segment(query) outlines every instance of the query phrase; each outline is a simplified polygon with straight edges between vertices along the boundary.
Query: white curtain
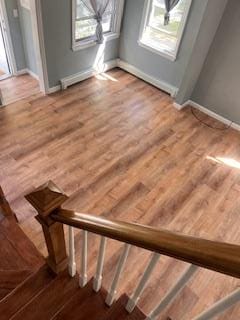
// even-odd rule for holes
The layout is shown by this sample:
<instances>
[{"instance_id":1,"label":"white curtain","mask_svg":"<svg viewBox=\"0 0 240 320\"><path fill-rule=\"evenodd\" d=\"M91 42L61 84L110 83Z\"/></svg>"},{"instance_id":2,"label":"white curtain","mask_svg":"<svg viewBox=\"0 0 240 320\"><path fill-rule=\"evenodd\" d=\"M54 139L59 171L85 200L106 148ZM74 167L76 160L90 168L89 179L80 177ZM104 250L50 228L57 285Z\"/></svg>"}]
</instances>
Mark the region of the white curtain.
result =
<instances>
[{"instance_id":1,"label":"white curtain","mask_svg":"<svg viewBox=\"0 0 240 320\"><path fill-rule=\"evenodd\" d=\"M104 39L103 36L103 31L102 22L103 16L111 0L82 0L83 3L94 16L94 18L97 22L96 33L96 41L98 44L102 44Z\"/></svg>"},{"instance_id":2,"label":"white curtain","mask_svg":"<svg viewBox=\"0 0 240 320\"><path fill-rule=\"evenodd\" d=\"M180 0L165 0L165 4L166 12L164 18L164 25L168 25L170 21L170 13L173 8L178 4Z\"/></svg>"}]
</instances>

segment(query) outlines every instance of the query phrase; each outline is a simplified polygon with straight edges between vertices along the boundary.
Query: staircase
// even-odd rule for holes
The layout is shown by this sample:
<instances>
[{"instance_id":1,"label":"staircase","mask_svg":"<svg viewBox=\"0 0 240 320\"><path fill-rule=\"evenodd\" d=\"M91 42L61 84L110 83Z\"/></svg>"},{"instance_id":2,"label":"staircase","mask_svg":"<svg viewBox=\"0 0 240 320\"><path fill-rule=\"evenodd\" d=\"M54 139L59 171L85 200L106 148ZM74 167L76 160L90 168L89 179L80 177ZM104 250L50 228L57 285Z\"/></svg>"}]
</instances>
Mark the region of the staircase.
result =
<instances>
[{"instance_id":1,"label":"staircase","mask_svg":"<svg viewBox=\"0 0 240 320\"><path fill-rule=\"evenodd\" d=\"M124 308L128 299L126 295L121 296L112 308L107 307L105 303L107 293L103 288L97 293L92 290L93 281L90 281L84 288L79 289L78 277L70 278L67 272L62 272L55 277L50 271L46 264L37 271L31 275L9 294L0 301L0 310L1 320L26 320L59 319L83 320L87 319L96 320L114 319L115 320L119 319L139 320L147 318L137 307L130 316Z\"/></svg>"},{"instance_id":2,"label":"staircase","mask_svg":"<svg viewBox=\"0 0 240 320\"><path fill-rule=\"evenodd\" d=\"M1 240L0 259L0 319L5 320L52 319L90 319L95 320L116 319L144 319L147 317L137 308L130 316L125 309L125 305L128 299L126 295L121 296L117 302L110 308L105 304L107 293L103 288L96 293L93 289L93 280L89 281L87 285L80 289L78 274L71 278L66 270L56 275L51 270L31 242L21 230L16 221L14 214L10 209L6 200L1 192L0 213L0 236ZM4 198L4 208L2 206Z\"/></svg>"},{"instance_id":3,"label":"staircase","mask_svg":"<svg viewBox=\"0 0 240 320\"><path fill-rule=\"evenodd\" d=\"M199 268L204 268L235 277L240 279L240 246L194 238L164 230L155 229L146 226L112 220L62 209L61 205L69 198L51 181L25 197L37 209L38 213L37 219L42 226L49 255L46 262L20 228L1 190L0 197L0 235L1 239L0 258L0 320L60 319L83 320L87 319L96 320L139 320L143 319L152 320L159 319L163 311L175 298L193 276ZM187 268L164 297L160 299L159 303L147 316L139 309L138 302L159 259L161 254L178 259L188 263ZM134 292L130 297L125 294L116 299L118 287L123 277L124 266L127 261L129 251L132 245L152 251L152 255ZM102 287L102 278L107 238L123 242L123 246L109 290ZM240 288L221 300L192 320L210 320L240 301ZM88 245L88 231L100 236L100 245L98 255L96 272L94 278L88 281L87 257ZM74 228L82 230L81 262L79 267L76 262ZM68 256L63 229L64 223L68 228Z\"/></svg>"}]
</instances>

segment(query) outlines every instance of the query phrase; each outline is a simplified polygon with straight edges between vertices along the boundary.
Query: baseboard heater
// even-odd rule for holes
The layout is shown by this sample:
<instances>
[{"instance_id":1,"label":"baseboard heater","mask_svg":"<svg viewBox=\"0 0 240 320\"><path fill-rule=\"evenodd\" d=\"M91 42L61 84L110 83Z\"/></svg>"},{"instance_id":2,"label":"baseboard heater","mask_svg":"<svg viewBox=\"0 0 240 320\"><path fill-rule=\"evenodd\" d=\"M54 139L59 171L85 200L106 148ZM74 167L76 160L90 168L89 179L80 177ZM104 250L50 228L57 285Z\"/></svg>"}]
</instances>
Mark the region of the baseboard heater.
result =
<instances>
[{"instance_id":1,"label":"baseboard heater","mask_svg":"<svg viewBox=\"0 0 240 320\"><path fill-rule=\"evenodd\" d=\"M95 68L91 68L86 70L64 78L60 80L61 85L61 89L64 90L68 87L72 85L87 79L98 74L105 72L116 67L118 67L128 72L160 89L168 93L173 97L176 97L178 90L179 89L165 82L148 75L137 68L119 59L116 59L103 63Z\"/></svg>"},{"instance_id":2,"label":"baseboard heater","mask_svg":"<svg viewBox=\"0 0 240 320\"><path fill-rule=\"evenodd\" d=\"M112 60L104 63L99 66L96 66L96 68L92 68L85 70L87 71L80 72L64 78L60 80L61 85L61 89L64 90L68 88L70 86L77 83L92 77L98 74L105 72L118 66L118 60L116 59L117 60Z\"/></svg>"}]
</instances>

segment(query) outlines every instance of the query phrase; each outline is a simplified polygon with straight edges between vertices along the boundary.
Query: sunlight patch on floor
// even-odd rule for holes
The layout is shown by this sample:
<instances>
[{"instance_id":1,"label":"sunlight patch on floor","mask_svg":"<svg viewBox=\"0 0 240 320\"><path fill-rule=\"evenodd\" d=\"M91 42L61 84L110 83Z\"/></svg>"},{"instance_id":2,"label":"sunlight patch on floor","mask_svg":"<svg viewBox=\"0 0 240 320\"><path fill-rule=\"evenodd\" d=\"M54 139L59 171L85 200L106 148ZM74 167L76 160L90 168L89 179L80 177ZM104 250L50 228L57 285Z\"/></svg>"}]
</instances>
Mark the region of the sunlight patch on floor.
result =
<instances>
[{"instance_id":1,"label":"sunlight patch on floor","mask_svg":"<svg viewBox=\"0 0 240 320\"><path fill-rule=\"evenodd\" d=\"M222 164L232 168L240 169L240 162L232 158L224 157L215 157L207 156L207 159L210 160L211 160L220 164Z\"/></svg>"},{"instance_id":2,"label":"sunlight patch on floor","mask_svg":"<svg viewBox=\"0 0 240 320\"><path fill-rule=\"evenodd\" d=\"M101 73L101 74L96 75L96 77L98 80L105 81L109 81L118 82L118 80L111 76L105 73Z\"/></svg>"}]
</instances>

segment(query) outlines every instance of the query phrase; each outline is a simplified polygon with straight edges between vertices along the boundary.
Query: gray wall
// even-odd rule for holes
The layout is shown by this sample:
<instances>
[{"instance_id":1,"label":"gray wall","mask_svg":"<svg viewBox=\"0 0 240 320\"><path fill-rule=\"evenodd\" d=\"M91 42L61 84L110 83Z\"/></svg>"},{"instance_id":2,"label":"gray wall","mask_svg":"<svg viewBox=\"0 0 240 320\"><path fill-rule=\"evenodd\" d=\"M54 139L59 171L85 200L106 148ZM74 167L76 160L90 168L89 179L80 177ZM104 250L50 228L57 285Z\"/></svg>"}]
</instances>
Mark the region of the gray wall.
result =
<instances>
[{"instance_id":1,"label":"gray wall","mask_svg":"<svg viewBox=\"0 0 240 320\"><path fill-rule=\"evenodd\" d=\"M31 11L23 7L22 7L19 2L19 12L20 22L22 33L26 63L26 67L35 74L38 75L38 71L36 59L36 54L34 45L34 41L32 29L31 12Z\"/></svg>"},{"instance_id":2,"label":"gray wall","mask_svg":"<svg viewBox=\"0 0 240 320\"><path fill-rule=\"evenodd\" d=\"M192 100L229 119L240 124L240 0L229 0L227 7L206 60L192 96Z\"/></svg>"},{"instance_id":3,"label":"gray wall","mask_svg":"<svg viewBox=\"0 0 240 320\"><path fill-rule=\"evenodd\" d=\"M72 47L71 38L71 26L72 22L71 17L71 0L41 0L42 7L42 11L44 31L45 46L50 88L59 84L59 80L67 76L89 69L94 63L99 46L97 45L86 49L73 52L71 48ZM118 58L118 39L107 42L105 50L104 60L106 61Z\"/></svg>"},{"instance_id":4,"label":"gray wall","mask_svg":"<svg viewBox=\"0 0 240 320\"><path fill-rule=\"evenodd\" d=\"M120 58L130 64L134 66L147 74L178 88L180 85L190 58L198 33L207 4L209 0L193 0L184 34L178 55L177 60L173 62L138 45L139 33L145 0L126 0L122 32L120 46ZM214 2L219 0L210 0Z\"/></svg>"},{"instance_id":5,"label":"gray wall","mask_svg":"<svg viewBox=\"0 0 240 320\"><path fill-rule=\"evenodd\" d=\"M17 68L18 71L26 68L25 54L23 45L22 36L20 25L19 18L15 18L13 15L13 9L18 9L17 0L5 0L6 10L7 12L10 29L13 47Z\"/></svg>"},{"instance_id":6,"label":"gray wall","mask_svg":"<svg viewBox=\"0 0 240 320\"><path fill-rule=\"evenodd\" d=\"M222 17L227 4L228 0L209 0L202 21L201 26L198 32L195 45L191 53L191 57L187 66L177 95L176 100L179 104L183 104L185 102L190 99L192 93L197 81L214 38Z\"/></svg>"}]
</instances>

